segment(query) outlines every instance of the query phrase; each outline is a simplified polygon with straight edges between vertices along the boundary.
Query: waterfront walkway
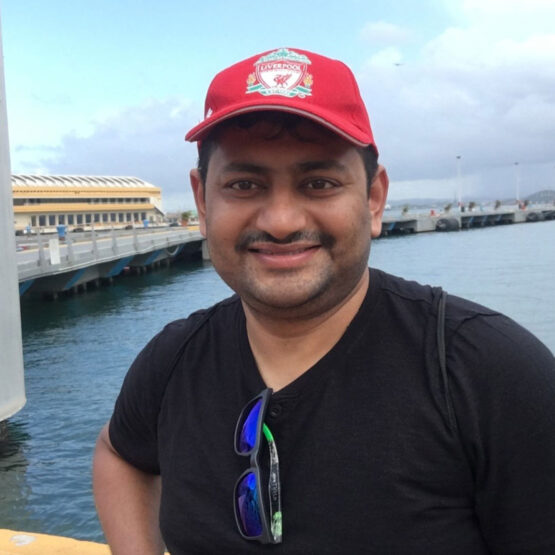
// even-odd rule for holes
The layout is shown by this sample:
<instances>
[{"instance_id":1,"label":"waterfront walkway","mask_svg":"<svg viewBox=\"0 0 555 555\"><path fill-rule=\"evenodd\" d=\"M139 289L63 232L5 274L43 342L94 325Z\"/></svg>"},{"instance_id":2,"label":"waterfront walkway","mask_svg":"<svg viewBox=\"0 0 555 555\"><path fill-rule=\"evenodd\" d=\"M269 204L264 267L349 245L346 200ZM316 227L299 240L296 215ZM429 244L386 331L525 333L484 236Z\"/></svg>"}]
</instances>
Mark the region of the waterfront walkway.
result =
<instances>
[{"instance_id":1,"label":"waterfront walkway","mask_svg":"<svg viewBox=\"0 0 555 555\"><path fill-rule=\"evenodd\" d=\"M445 213L435 213L433 209L428 213L384 213L382 229L382 236L437 231L452 231L498 225L521 223L527 223L555 219L555 205L536 205L521 209L502 207L495 210L483 210L476 208L471 211L460 212L456 210Z\"/></svg>"},{"instance_id":2,"label":"waterfront walkway","mask_svg":"<svg viewBox=\"0 0 555 555\"><path fill-rule=\"evenodd\" d=\"M155 229L137 229L101 232L90 231L81 233L70 233L63 237L51 234L47 235L40 234L17 238L17 262L20 296L29 291L54 295L64 291L74 291L91 283L98 285L101 280L110 281L127 268L140 273L149 267L167 264L173 259L184 254L200 252L202 248L203 237L198 230L178 227L166 227Z\"/></svg>"},{"instance_id":3,"label":"waterfront walkway","mask_svg":"<svg viewBox=\"0 0 555 555\"><path fill-rule=\"evenodd\" d=\"M0 555L15 555L22 554L29 555L110 555L111 552L108 545L99 543L57 536L36 533L22 532L18 532L6 529L0 529Z\"/></svg>"}]
</instances>

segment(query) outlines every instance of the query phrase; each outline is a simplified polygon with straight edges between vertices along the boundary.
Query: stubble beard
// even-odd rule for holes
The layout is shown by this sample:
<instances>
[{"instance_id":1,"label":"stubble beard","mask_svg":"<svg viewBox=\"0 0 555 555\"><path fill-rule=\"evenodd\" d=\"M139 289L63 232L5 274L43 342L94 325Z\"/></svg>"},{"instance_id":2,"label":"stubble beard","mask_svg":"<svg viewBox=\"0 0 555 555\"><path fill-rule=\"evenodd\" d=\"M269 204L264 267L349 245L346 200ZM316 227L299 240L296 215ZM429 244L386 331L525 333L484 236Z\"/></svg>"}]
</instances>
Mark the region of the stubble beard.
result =
<instances>
[{"instance_id":1,"label":"stubble beard","mask_svg":"<svg viewBox=\"0 0 555 555\"><path fill-rule=\"evenodd\" d=\"M327 256L327 263L317 264L314 268L286 271L282 270L274 272L262 271L249 265L247 252L249 243L255 240L245 240L243 236L237 243L235 253L242 262L238 271L229 271L233 266L217 256L213 262L217 271L222 278L240 297L251 310L269 317L285 320L293 320L315 318L337 307L353 293L367 268L370 242L359 256L354 256L348 266L341 268L333 261L346 255L349 259L349 253L334 252L335 239L329 236L320 238L322 252L317 253L318 257ZM347 250L352 245L345 245Z\"/></svg>"}]
</instances>

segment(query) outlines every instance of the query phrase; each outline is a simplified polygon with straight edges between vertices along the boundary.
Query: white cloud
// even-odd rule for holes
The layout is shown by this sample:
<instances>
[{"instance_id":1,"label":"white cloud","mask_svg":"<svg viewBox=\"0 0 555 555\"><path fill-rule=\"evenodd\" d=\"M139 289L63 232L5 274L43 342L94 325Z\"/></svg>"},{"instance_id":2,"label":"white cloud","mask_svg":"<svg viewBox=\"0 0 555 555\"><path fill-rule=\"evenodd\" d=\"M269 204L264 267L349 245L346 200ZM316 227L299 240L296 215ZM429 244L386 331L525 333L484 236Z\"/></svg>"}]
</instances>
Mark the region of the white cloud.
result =
<instances>
[{"instance_id":1,"label":"white cloud","mask_svg":"<svg viewBox=\"0 0 555 555\"><path fill-rule=\"evenodd\" d=\"M360 33L360 38L366 42L374 44L396 44L405 42L410 35L408 30L397 25L382 21L378 21L376 22L367 22L361 30Z\"/></svg>"},{"instance_id":2,"label":"white cloud","mask_svg":"<svg viewBox=\"0 0 555 555\"><path fill-rule=\"evenodd\" d=\"M162 188L162 196L165 210L194 208L194 201L190 191L188 174L191 167L196 166L196 147L184 141L185 132L196 123L196 114L202 113L200 109L178 99L171 99L163 101L151 101L141 106L133 107L106 117L95 125L92 132L85 137L74 134L64 135L59 146L54 149L50 148L38 162L26 162L23 156L19 172L24 173L76 174L136 176ZM31 156L32 160L37 160L37 156Z\"/></svg>"},{"instance_id":3,"label":"white cloud","mask_svg":"<svg viewBox=\"0 0 555 555\"><path fill-rule=\"evenodd\" d=\"M555 2L536 1L530 2L511 1L506 2L469 0L463 3L464 21L444 31L430 40L417 52L411 51L410 62L397 67L384 61L395 59L387 49L372 56L358 74L362 92L367 103L383 161L388 167L392 179L400 184L391 190L407 192L413 182L414 191L423 196L429 191L452 190L456 155L463 155L467 190L475 194L511 195L514 190L512 167L516 160L526 167L527 179L523 181L523 192L554 187L555 155L555 32L546 33L543 17L552 16L550 22L555 21ZM538 32L530 23L538 20ZM398 59L402 59L402 51L398 51Z\"/></svg>"},{"instance_id":4,"label":"white cloud","mask_svg":"<svg viewBox=\"0 0 555 555\"><path fill-rule=\"evenodd\" d=\"M369 63L376 66L386 66L401 65L403 57L401 51L394 47L388 47L377 52L372 56Z\"/></svg>"}]
</instances>

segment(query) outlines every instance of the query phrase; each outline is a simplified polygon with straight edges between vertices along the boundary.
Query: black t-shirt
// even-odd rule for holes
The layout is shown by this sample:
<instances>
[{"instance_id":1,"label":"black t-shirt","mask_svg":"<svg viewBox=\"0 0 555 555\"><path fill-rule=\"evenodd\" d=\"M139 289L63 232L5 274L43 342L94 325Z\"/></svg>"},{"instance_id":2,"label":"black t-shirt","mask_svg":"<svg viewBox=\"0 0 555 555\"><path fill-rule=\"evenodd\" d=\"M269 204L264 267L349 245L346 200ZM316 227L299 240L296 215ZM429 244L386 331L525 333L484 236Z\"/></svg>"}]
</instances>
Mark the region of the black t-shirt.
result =
<instances>
[{"instance_id":1,"label":"black t-shirt","mask_svg":"<svg viewBox=\"0 0 555 555\"><path fill-rule=\"evenodd\" d=\"M541 555L555 554L555 370L552 353L528 332L503 315L449 295L446 314L447 384L442 380L437 351L437 291L371 269L369 292L356 316L334 348L298 379L273 395L267 419L279 452L282 488L283 544L265 546L242 539L237 531L233 509L233 489L238 476L248 467L248 460L235 454L233 446L235 423L244 404L265 388L249 346L241 303L236 296L169 325L148 344L134 362L126 378L110 424L110 439L121 456L141 470L162 475L161 529L171 555L199 553L230 554L271 551L287 554L337 554L478 555L487 553ZM454 420L449 418L448 399L454 410Z\"/></svg>"}]
</instances>

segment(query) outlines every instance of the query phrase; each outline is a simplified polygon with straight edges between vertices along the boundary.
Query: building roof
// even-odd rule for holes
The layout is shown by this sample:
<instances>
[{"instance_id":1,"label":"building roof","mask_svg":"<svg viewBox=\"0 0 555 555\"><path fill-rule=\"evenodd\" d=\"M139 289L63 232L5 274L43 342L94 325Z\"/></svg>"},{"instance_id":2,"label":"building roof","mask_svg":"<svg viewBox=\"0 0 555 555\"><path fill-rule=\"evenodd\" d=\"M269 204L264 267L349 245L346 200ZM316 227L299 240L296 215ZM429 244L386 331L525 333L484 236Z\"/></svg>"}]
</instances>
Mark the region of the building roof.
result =
<instances>
[{"instance_id":1,"label":"building roof","mask_svg":"<svg viewBox=\"0 0 555 555\"><path fill-rule=\"evenodd\" d=\"M89 176L63 175L11 175L11 186L40 187L115 187L120 188L124 187L135 188L139 187L144 188L151 188L157 191L159 188L147 182L135 177Z\"/></svg>"}]
</instances>

